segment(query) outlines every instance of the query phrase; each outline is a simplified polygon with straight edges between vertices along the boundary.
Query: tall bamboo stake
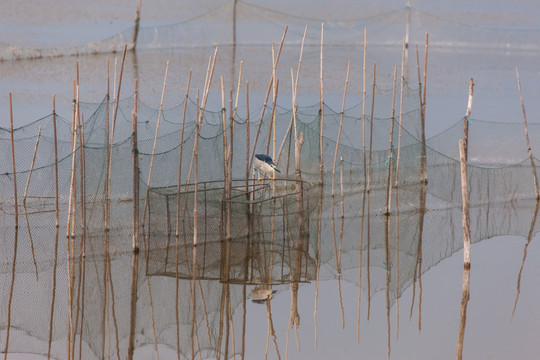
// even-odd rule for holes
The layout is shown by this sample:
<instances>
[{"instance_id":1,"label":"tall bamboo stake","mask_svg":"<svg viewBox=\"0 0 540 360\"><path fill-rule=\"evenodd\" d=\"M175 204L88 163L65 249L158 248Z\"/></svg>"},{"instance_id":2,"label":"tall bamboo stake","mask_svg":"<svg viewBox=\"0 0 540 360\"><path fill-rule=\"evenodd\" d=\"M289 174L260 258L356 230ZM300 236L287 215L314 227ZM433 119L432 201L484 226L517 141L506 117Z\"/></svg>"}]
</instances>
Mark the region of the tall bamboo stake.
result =
<instances>
[{"instance_id":1,"label":"tall bamboo stake","mask_svg":"<svg viewBox=\"0 0 540 360\"><path fill-rule=\"evenodd\" d=\"M134 342L135 338L136 316L137 293L138 271L139 237L139 188L138 141L137 137L138 129L137 123L138 115L138 83L136 78L134 84L134 104L132 114L132 169L133 173L132 177L133 195L133 211L132 257L132 277L131 288L130 311L130 321L128 345L128 360L133 358L135 345Z\"/></svg>"},{"instance_id":2,"label":"tall bamboo stake","mask_svg":"<svg viewBox=\"0 0 540 360\"><path fill-rule=\"evenodd\" d=\"M177 356L178 360L181 358L180 347L180 331L179 308L179 237L180 215L180 195L182 172L183 147L186 113L189 96L191 77L192 72L190 70L188 77L184 102L181 130L178 169L178 176L176 200L176 218L175 241L175 282L175 310L176 324Z\"/></svg>"},{"instance_id":3,"label":"tall bamboo stake","mask_svg":"<svg viewBox=\"0 0 540 360\"><path fill-rule=\"evenodd\" d=\"M71 155L72 159L71 170L71 174L70 191L68 203L68 212L66 230L66 250L68 258L67 264L68 286L68 315L69 321L67 339L67 359L70 360L72 357L72 351L73 319L73 278L74 276L72 266L73 249L70 243L70 232L73 225L72 220L74 204L75 182L76 158L75 154L77 141L75 121L77 114L78 91L76 91L76 84L74 80L73 85L73 100L72 133L72 151Z\"/></svg>"},{"instance_id":4,"label":"tall bamboo stake","mask_svg":"<svg viewBox=\"0 0 540 360\"><path fill-rule=\"evenodd\" d=\"M371 240L371 218L370 214L371 191L371 176L372 166L373 144L373 136L374 114L375 101L376 79L376 63L374 63L373 68L373 75L372 98L370 120L369 152L368 157L367 182L366 188L367 200L367 270L368 292L368 298L367 319L368 321L370 317L371 295L370 258L371 252L371 248L370 244Z\"/></svg>"},{"instance_id":5,"label":"tall bamboo stake","mask_svg":"<svg viewBox=\"0 0 540 360\"><path fill-rule=\"evenodd\" d=\"M366 193L367 176L366 165L366 152L365 121L366 85L366 65L367 43L367 31L365 27L364 32L363 57L363 84L362 107L362 143L363 165L363 174L364 182L362 196L362 206L360 230L359 243L359 268L358 283L359 283L357 307L357 344L360 340L361 298L362 280L362 262L364 223L365 216Z\"/></svg>"},{"instance_id":6,"label":"tall bamboo stake","mask_svg":"<svg viewBox=\"0 0 540 360\"><path fill-rule=\"evenodd\" d=\"M12 274L9 297L8 304L7 324L6 331L6 338L4 350L4 360L7 360L11 323L11 315L13 295L15 283L18 242L18 228L19 224L18 217L18 201L17 192L16 169L15 159L14 138L13 113L12 100L12 95L10 91L9 95L10 115L11 141L13 178L14 196L14 210L15 214L14 223L14 246L12 262Z\"/></svg>"},{"instance_id":7,"label":"tall bamboo stake","mask_svg":"<svg viewBox=\"0 0 540 360\"><path fill-rule=\"evenodd\" d=\"M469 202L467 176L467 161L465 157L465 152L464 141L460 139L459 144L460 153L461 173L462 195L462 223L464 240L463 238L464 259L463 282L462 298L461 302L460 321L457 345L456 356L457 360L461 360L463 353L463 343L465 331L467 307L470 293L470 250L471 242L470 231Z\"/></svg>"},{"instance_id":8,"label":"tall bamboo stake","mask_svg":"<svg viewBox=\"0 0 540 360\"><path fill-rule=\"evenodd\" d=\"M528 131L527 120L524 102L521 85L519 74L517 67L516 68L516 74L518 85L520 97L523 116L524 124L524 129L528 153L531 165L532 172L535 189L536 200L540 199L540 192L539 185L536 172L536 168L534 158L530 144ZM472 93L471 96L472 98Z\"/></svg>"},{"instance_id":9,"label":"tall bamboo stake","mask_svg":"<svg viewBox=\"0 0 540 360\"><path fill-rule=\"evenodd\" d=\"M59 199L58 176L58 160L57 137L56 116L55 101L55 97L54 95L52 100L53 106L53 120L54 142L54 153L55 175L55 230L54 259L52 285L52 295L50 315L48 348L47 359L50 360L53 332L54 314L56 294L57 269L58 259L59 230Z\"/></svg>"},{"instance_id":10,"label":"tall bamboo stake","mask_svg":"<svg viewBox=\"0 0 540 360\"><path fill-rule=\"evenodd\" d=\"M319 280L321 260L322 238L322 213L324 189L323 185L324 177L323 134L324 126L324 100L323 93L324 89L323 84L323 59L324 21L321 24L320 60L320 82L319 125L319 199L318 203L317 232L317 254L316 277L315 297L314 304L314 317L315 339L315 345L316 347L318 342L317 323L317 312L318 300Z\"/></svg>"},{"instance_id":11,"label":"tall bamboo stake","mask_svg":"<svg viewBox=\"0 0 540 360\"><path fill-rule=\"evenodd\" d=\"M395 183L394 181L395 191L395 206L396 208L395 225L396 270L395 294L396 308L396 339L399 339L399 300L398 291L400 272L400 258L399 227L399 170L401 150L402 123L403 111L403 103L405 79L404 67L405 67L406 46L404 41L402 52L401 74L400 79L400 106L399 121L398 140L396 162Z\"/></svg>"},{"instance_id":12,"label":"tall bamboo stake","mask_svg":"<svg viewBox=\"0 0 540 360\"><path fill-rule=\"evenodd\" d=\"M324 21L321 24L321 30L320 53L320 105L319 112L320 116L319 133L319 185L323 183L324 160L323 151L323 140L324 118L324 98L323 75L323 54L324 32Z\"/></svg>"},{"instance_id":13,"label":"tall bamboo stake","mask_svg":"<svg viewBox=\"0 0 540 360\"><path fill-rule=\"evenodd\" d=\"M79 359L82 355L82 346L84 317L85 299L86 261L86 194L85 149L84 117L81 113L81 118L78 118L80 133L79 131L80 143L80 176L81 212L81 245L79 265L79 273L83 281L79 280L79 292L81 296L81 302L77 302L80 307L81 317L81 326L79 336Z\"/></svg>"}]
</instances>

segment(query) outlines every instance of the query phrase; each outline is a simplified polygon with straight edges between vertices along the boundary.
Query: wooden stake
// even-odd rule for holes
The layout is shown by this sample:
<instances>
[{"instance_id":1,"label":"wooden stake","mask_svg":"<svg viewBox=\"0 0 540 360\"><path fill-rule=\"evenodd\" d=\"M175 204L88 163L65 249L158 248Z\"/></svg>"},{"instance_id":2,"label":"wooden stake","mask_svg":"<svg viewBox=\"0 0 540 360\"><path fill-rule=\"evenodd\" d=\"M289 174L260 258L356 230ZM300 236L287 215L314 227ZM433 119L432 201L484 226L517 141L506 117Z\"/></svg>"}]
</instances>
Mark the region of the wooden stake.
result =
<instances>
[{"instance_id":1,"label":"wooden stake","mask_svg":"<svg viewBox=\"0 0 540 360\"><path fill-rule=\"evenodd\" d=\"M56 231L55 236L54 257L52 294L49 329L49 336L47 358L49 360L51 356L51 351L53 332L54 314L56 290L58 255L59 233L59 194L58 181L59 183L58 174L58 162L57 139L56 114L55 107L55 97L54 95L52 100L53 106L53 120L54 142L54 152L55 174L55 217L56 221L55 226Z\"/></svg>"},{"instance_id":2,"label":"wooden stake","mask_svg":"<svg viewBox=\"0 0 540 360\"><path fill-rule=\"evenodd\" d=\"M320 106L319 113L320 117L319 138L319 184L323 185L323 180L324 176L323 172L324 170L323 141L324 119L324 97L323 74L323 60L324 26L324 21L321 24L321 30L320 53Z\"/></svg>"},{"instance_id":3,"label":"wooden stake","mask_svg":"<svg viewBox=\"0 0 540 360\"><path fill-rule=\"evenodd\" d=\"M7 360L9 351L8 350L10 333L11 323L11 315L13 295L15 283L18 242L18 229L19 225L18 218L18 202L17 191L16 168L15 158L14 139L13 113L12 100L12 95L10 91L9 95L10 117L12 161L13 178L14 194L14 210L15 214L14 225L14 244L11 283L8 304L8 308L6 332L6 340L4 350L4 360Z\"/></svg>"},{"instance_id":4,"label":"wooden stake","mask_svg":"<svg viewBox=\"0 0 540 360\"><path fill-rule=\"evenodd\" d=\"M464 141L460 139L459 143L461 171L462 195L462 223L464 240L463 238L464 260L463 283L461 306L459 331L458 336L456 355L457 360L461 360L463 353L463 344L465 331L467 307L470 293L470 248L471 244L470 231L469 204L467 177L467 161L465 155Z\"/></svg>"},{"instance_id":5,"label":"wooden stake","mask_svg":"<svg viewBox=\"0 0 540 360\"><path fill-rule=\"evenodd\" d=\"M365 123L366 83L366 64L367 42L367 31L365 27L364 32L363 59L363 84L362 107L362 143L363 165L363 174L364 182L362 196L362 209L359 242L359 270L358 281L359 285L357 307L357 343L361 342L360 341L361 297L362 279L362 255L365 212L366 196L367 173L366 168L366 148Z\"/></svg>"}]
</instances>

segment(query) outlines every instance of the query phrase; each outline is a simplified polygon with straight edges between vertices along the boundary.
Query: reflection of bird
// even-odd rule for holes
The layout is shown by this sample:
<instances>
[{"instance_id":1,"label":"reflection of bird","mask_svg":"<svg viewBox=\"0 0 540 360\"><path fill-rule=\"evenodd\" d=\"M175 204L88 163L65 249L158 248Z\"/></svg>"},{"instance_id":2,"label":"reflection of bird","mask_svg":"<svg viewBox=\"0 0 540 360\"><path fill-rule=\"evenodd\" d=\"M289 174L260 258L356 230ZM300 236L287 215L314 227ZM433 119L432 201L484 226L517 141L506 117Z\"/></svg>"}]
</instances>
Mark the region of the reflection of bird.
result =
<instances>
[{"instance_id":1,"label":"reflection of bird","mask_svg":"<svg viewBox=\"0 0 540 360\"><path fill-rule=\"evenodd\" d=\"M276 290L266 289L256 287L252 290L251 294L252 302L257 303L263 303L266 301L271 300L272 296L277 292Z\"/></svg>"},{"instance_id":2,"label":"reflection of bird","mask_svg":"<svg viewBox=\"0 0 540 360\"><path fill-rule=\"evenodd\" d=\"M260 172L262 170L265 176L269 173L270 174L272 179L275 178L275 171L280 172L276 167L276 164L275 164L270 156L263 154L255 154L255 158L253 164L254 168L258 170L258 181L261 181Z\"/></svg>"}]
</instances>

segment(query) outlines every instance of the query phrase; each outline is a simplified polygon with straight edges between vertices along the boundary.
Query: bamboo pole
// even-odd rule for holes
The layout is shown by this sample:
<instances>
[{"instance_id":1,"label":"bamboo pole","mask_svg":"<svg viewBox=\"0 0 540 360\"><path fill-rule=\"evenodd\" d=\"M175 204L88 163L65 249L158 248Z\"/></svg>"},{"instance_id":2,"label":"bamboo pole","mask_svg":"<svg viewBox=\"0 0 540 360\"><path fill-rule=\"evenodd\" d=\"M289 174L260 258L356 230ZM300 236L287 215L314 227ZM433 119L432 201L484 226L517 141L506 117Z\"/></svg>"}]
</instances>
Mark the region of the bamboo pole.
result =
<instances>
[{"instance_id":1,"label":"bamboo pole","mask_svg":"<svg viewBox=\"0 0 540 360\"><path fill-rule=\"evenodd\" d=\"M86 222L86 188L85 155L85 136L84 117L81 113L81 118L78 118L80 133L79 131L80 143L80 174L81 214L81 247L79 265L79 272L83 281L79 280L79 288L83 287L80 291L82 304L80 305L78 300L78 307L80 306L81 318L80 324L81 324L79 335L79 358L82 358L82 343L84 327L83 328L84 320L85 296L86 264L86 231L87 227Z\"/></svg>"},{"instance_id":2,"label":"bamboo pole","mask_svg":"<svg viewBox=\"0 0 540 360\"><path fill-rule=\"evenodd\" d=\"M538 180L536 172L536 168L534 158L530 144L528 131L527 120L524 102L521 85L519 74L517 67L516 68L516 76L518 84L522 110L524 123L524 129L528 153L531 165L534 185L535 187L535 195L537 200L540 199L540 192ZM471 93L470 98L472 98L472 84L471 87Z\"/></svg>"},{"instance_id":3,"label":"bamboo pole","mask_svg":"<svg viewBox=\"0 0 540 360\"><path fill-rule=\"evenodd\" d=\"M71 352L72 345L73 323L73 311L72 307L73 303L73 275L72 264L73 250L70 241L70 233L72 225L72 216L74 205L75 181L76 159L75 154L77 142L75 121L77 114L78 91L76 91L75 80L73 83L73 97L72 134L72 149L71 156L72 160L71 169L71 175L70 190L68 204L68 212L66 230L66 251L68 259L67 264L68 288L68 315L69 321L67 339L67 358L68 360L72 359L72 350Z\"/></svg>"},{"instance_id":4,"label":"bamboo pole","mask_svg":"<svg viewBox=\"0 0 540 360\"><path fill-rule=\"evenodd\" d=\"M105 268L103 274L103 287L104 291L103 298L104 305L102 311L102 350L101 357L105 359L105 353L106 333L105 329L106 321L108 324L108 307L109 285L108 285L110 261L109 255L110 237L110 172L109 174L110 167L106 166L106 179L103 192L103 198L105 205L103 222L104 226L105 248L104 252L105 262ZM112 143L109 141L110 137L110 73L109 58L107 58L106 68L107 75L106 112L105 135L106 159L107 164L111 164Z\"/></svg>"},{"instance_id":5,"label":"bamboo pole","mask_svg":"<svg viewBox=\"0 0 540 360\"><path fill-rule=\"evenodd\" d=\"M402 124L403 110L403 103L405 79L405 75L404 68L406 63L405 58L407 49L404 41L403 45L400 82L400 108L399 119L398 140L396 161L395 180L394 184L395 188L395 206L396 210L395 223L396 270L395 294L396 308L396 339L399 338L399 294L398 290L400 275L400 260L399 223L399 169L401 150Z\"/></svg>"},{"instance_id":6,"label":"bamboo pole","mask_svg":"<svg viewBox=\"0 0 540 360\"><path fill-rule=\"evenodd\" d=\"M463 344L465 331L466 321L467 306L470 294L470 248L471 244L470 229L469 200L467 180L467 161L465 156L466 152L463 139L459 142L461 173L462 195L462 217L463 237L464 260L463 281L462 298L461 302L460 321L458 336L456 355L456 360L461 360L463 353Z\"/></svg>"},{"instance_id":7,"label":"bamboo pole","mask_svg":"<svg viewBox=\"0 0 540 360\"><path fill-rule=\"evenodd\" d=\"M131 50L135 51L136 49L137 42L140 25L140 19L142 3L142 0L140 0L136 10L136 14L134 28L133 36L131 46Z\"/></svg>"},{"instance_id":8,"label":"bamboo pole","mask_svg":"<svg viewBox=\"0 0 540 360\"><path fill-rule=\"evenodd\" d=\"M249 187L249 177L250 169L249 165L250 161L249 156L250 150L250 121L249 98L249 83L250 82L246 81L246 175L245 173L246 181L246 194L248 193Z\"/></svg>"},{"instance_id":9,"label":"bamboo pole","mask_svg":"<svg viewBox=\"0 0 540 360\"><path fill-rule=\"evenodd\" d=\"M324 28L324 23L321 23L320 63L320 106L319 113L320 117L319 122L319 192L318 206L317 227L317 250L316 277L314 308L315 347L317 347L318 342L317 321L318 295L319 289L319 280L321 261L322 237L322 213L324 189L323 185L324 175L323 139L324 119L323 83L323 50Z\"/></svg>"},{"instance_id":10,"label":"bamboo pole","mask_svg":"<svg viewBox=\"0 0 540 360\"><path fill-rule=\"evenodd\" d=\"M183 148L186 113L189 96L190 85L192 72L190 70L188 77L184 102L181 130L178 169L178 176L176 200L176 218L175 241L175 308L176 328L177 356L178 360L181 360L180 343L180 330L179 307L179 237L180 215L180 196L182 172Z\"/></svg>"},{"instance_id":11,"label":"bamboo pole","mask_svg":"<svg viewBox=\"0 0 540 360\"><path fill-rule=\"evenodd\" d=\"M51 356L51 351L53 332L54 314L56 295L57 272L58 256L59 232L59 194L58 181L59 183L58 174L58 158L57 135L56 117L55 96L52 97L53 116L54 147L55 185L55 230L54 259L52 285L52 295L49 328L49 339L48 344L47 359L50 360Z\"/></svg>"},{"instance_id":12,"label":"bamboo pole","mask_svg":"<svg viewBox=\"0 0 540 360\"><path fill-rule=\"evenodd\" d=\"M324 98L323 75L323 54L324 32L324 21L321 24L321 30L320 53L320 104L319 113L320 117L319 132L319 184L323 185L324 176L323 172L324 172L323 140L324 120Z\"/></svg>"},{"instance_id":13,"label":"bamboo pole","mask_svg":"<svg viewBox=\"0 0 540 360\"><path fill-rule=\"evenodd\" d=\"M39 281L38 269L36 260L35 255L33 240L28 215L27 207L26 203L28 191L33 170L34 167L42 129L41 125L39 128L35 146L30 168L24 192L23 199L23 207L25 215L25 219L30 242L32 257L34 265L36 277L36 281Z\"/></svg>"},{"instance_id":14,"label":"bamboo pole","mask_svg":"<svg viewBox=\"0 0 540 360\"><path fill-rule=\"evenodd\" d=\"M376 79L376 63L374 63L373 70L373 77L372 96L370 120L369 152L368 157L367 182L366 188L367 200L367 270L368 292L367 321L370 317L371 295L370 261L371 251L371 215L370 211L371 197L371 176L372 166L373 144L373 131L374 115L375 101Z\"/></svg>"},{"instance_id":15,"label":"bamboo pole","mask_svg":"<svg viewBox=\"0 0 540 360\"><path fill-rule=\"evenodd\" d=\"M18 215L18 198L17 193L16 166L15 159L14 136L13 116L12 95L10 91L9 95L10 117L11 141L11 148L13 176L14 200L14 210L15 214L14 223L14 246L12 262L12 273L8 305L7 323L6 330L6 337L4 351L4 360L7 360L11 323L11 316L13 295L16 275L16 268L18 244L18 228L19 224Z\"/></svg>"},{"instance_id":16,"label":"bamboo pole","mask_svg":"<svg viewBox=\"0 0 540 360\"><path fill-rule=\"evenodd\" d=\"M347 64L347 73L345 83L343 96L342 105L340 116L340 121L338 129L338 133L336 142L332 172L332 182L331 193L332 199L335 195L335 171L337 160L337 156L339 147L344 115L346 98L348 86L350 70L350 60Z\"/></svg>"},{"instance_id":17,"label":"bamboo pole","mask_svg":"<svg viewBox=\"0 0 540 360\"><path fill-rule=\"evenodd\" d=\"M367 44L367 31L364 27L363 60L363 81L362 104L362 145L363 167L363 178L364 182L362 194L362 206L359 243L359 268L358 283L359 283L357 307L357 343L360 343L360 330L361 308L362 271L362 260L364 228L365 215L366 193L367 176L366 165L366 148L365 144L366 140L365 131L365 121L366 113L365 115L366 92L366 66Z\"/></svg>"},{"instance_id":18,"label":"bamboo pole","mask_svg":"<svg viewBox=\"0 0 540 360\"><path fill-rule=\"evenodd\" d=\"M134 85L134 102L132 114L132 167L133 205L133 211L132 257L132 278L131 287L130 310L130 321L128 345L128 359L132 359L135 347L135 339L137 292L138 272L139 238L139 186L138 145L138 128L137 124L138 114L138 83L135 78Z\"/></svg>"},{"instance_id":19,"label":"bamboo pole","mask_svg":"<svg viewBox=\"0 0 540 360\"><path fill-rule=\"evenodd\" d=\"M253 160L254 155L261 129L262 123L264 119L264 116L266 109L270 93L273 87L274 78L274 74L272 74L269 82L266 95L262 109L260 117L257 131L255 137L252 151L250 157L249 168L253 167L252 166ZM277 67L285 38L288 28L286 25L278 50L277 55L275 59L275 64Z\"/></svg>"}]
</instances>

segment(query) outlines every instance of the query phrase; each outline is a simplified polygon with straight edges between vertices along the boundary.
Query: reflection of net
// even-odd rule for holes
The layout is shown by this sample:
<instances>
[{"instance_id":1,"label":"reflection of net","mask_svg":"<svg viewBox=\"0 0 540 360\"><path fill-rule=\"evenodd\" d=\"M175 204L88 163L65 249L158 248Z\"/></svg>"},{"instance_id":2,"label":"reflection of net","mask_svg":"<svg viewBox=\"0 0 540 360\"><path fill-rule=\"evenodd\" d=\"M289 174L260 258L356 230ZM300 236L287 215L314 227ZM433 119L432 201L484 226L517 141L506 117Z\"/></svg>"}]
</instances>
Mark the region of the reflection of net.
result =
<instances>
[{"instance_id":1,"label":"reflection of net","mask_svg":"<svg viewBox=\"0 0 540 360\"><path fill-rule=\"evenodd\" d=\"M294 146L288 132L292 111L278 107L276 161L285 179L276 181L276 191L287 189L287 196L271 198L272 189L262 184L248 186L258 197L243 202L246 173L247 122L239 117L235 127L233 167L233 192L227 202L223 194L223 141L222 112L206 112L199 143L199 242L196 255L200 279L197 283L196 319L201 353L210 354L217 348L223 294L229 290L236 334L240 333L237 309L244 299L243 285L232 285L225 291L222 283L202 279L218 279L238 284L278 283L312 281L317 260L322 264L320 279L333 278L338 271L345 280L358 283L359 235L365 184L361 129L363 120L357 107L345 111L343 134L337 153L344 160L337 163L335 198L331 198L331 169L340 114L325 107L323 147L325 170L323 186L305 189L301 202L291 187L294 177ZM81 258L80 146L74 154L76 167L77 219L74 256L74 311L79 309L77 333L89 355L116 354L117 341L121 358L125 353L129 322L130 271L132 190L131 185L131 99L121 101L112 151L111 198L105 195L107 153L105 126L108 117L107 104L80 104L82 113L91 114L85 120L86 200L86 258ZM154 343L152 325L158 327L157 342L176 348L176 323L174 313L176 260L175 235L181 106L163 111L151 182L147 185L157 111L144 105L139 108L139 155L141 171L141 210L147 201L148 263L144 255L139 271L137 329L137 346ZM55 225L55 191L54 138L51 115L14 131L19 199L19 247L16 269L16 287L13 307L12 326L44 342L48 341L54 263ZM417 100L407 97L401 140L399 189L400 272L398 293L413 281L418 253L418 239L423 236L422 271L428 270L460 247L460 181L456 150L462 122L429 141L426 152L428 171L426 213L420 202L420 158L423 146L419 141ZM514 200L534 198L532 173L521 138L522 124L501 124L474 120L470 130L470 179L472 231L475 241L501 234L528 234L531 208L516 206ZM396 167L399 126L394 122L394 163L389 161L388 138L392 119L375 116L373 132L370 204L370 232L365 225L361 264L366 267L369 245L372 289L384 289L387 271L391 272L392 292L396 280L395 241L391 237L392 261L386 261L383 212L389 163ZM60 220L55 313L53 324L53 355L65 358L67 280L66 225L71 171L71 121L57 115ZM190 279L193 274L193 187L181 186L179 273L181 352L189 357L192 314ZM0 165L1 205L0 229L2 233L0 269L3 284L10 284L14 233L13 174L8 156ZM316 183L319 177L319 107L299 108L297 130L304 133L301 164L303 179ZM194 182L189 175L194 141L196 105L189 103L183 144L182 184ZM267 108L255 153L266 152L271 111ZM341 224L340 201L342 182L344 195L343 240L339 270L332 238L339 240ZM110 263L106 259L104 209L106 201L111 202ZM27 225L22 201L40 125L42 130L26 199ZM223 249L222 239L227 227L223 205L230 204L230 249ZM11 154L9 131L0 128L0 152ZM3 287L0 293L0 314L6 314L10 287ZM36 283L29 235L32 235L39 279ZM23 341L12 340L10 351L29 350ZM539 137L540 125L528 124L531 138ZM320 229L322 247L318 247L318 208L322 214ZM250 122L252 145L259 121ZM153 293L154 319L151 314L148 287ZM366 139L370 139L370 116L366 116ZM395 216L390 217L390 234L395 234ZM296 248L301 233L309 240ZM30 351L45 353L39 342ZM0 328L6 329L6 317L0 317ZM105 282L106 268L110 267L111 278ZM487 215L478 205L491 206ZM224 251L229 251L229 261L223 261ZM275 264L271 272L262 264ZM419 223L423 222L424 232L419 234ZM269 249L273 233L275 249ZM246 258L246 249L254 251Z\"/></svg>"},{"instance_id":2,"label":"reflection of net","mask_svg":"<svg viewBox=\"0 0 540 360\"><path fill-rule=\"evenodd\" d=\"M508 25L501 23L502 18L474 12L445 12L441 8L440 13L423 11L414 7L404 7L382 11L378 8L366 9L366 3L347 3L348 8L337 6L333 9L325 7L324 18L321 18L320 9L316 5L313 10L300 4L303 8L294 10L294 4L284 3L284 9L278 4L273 4L272 8L250 3L246 1L236 1L222 4L203 14L192 15L174 24L155 26L141 26L138 31L137 49L168 49L178 47L195 47L219 45L228 45L234 42L238 45L254 45L269 44L281 35L285 26L289 26L289 32L292 43L300 43L306 25L311 29L306 39L306 45L317 45L320 40L319 30L323 20L325 24L325 43L333 45L356 45L362 43L364 27L369 29L369 42L373 45L383 45L400 46L408 21L411 43L416 43L426 32L430 32L431 44L438 47L466 49L495 49L508 51L519 50L538 50L537 38L540 30L536 28L537 24L515 26L510 18ZM118 52L123 50L126 43L132 49L135 30L134 26L108 38L76 46L52 48L26 48L11 44L0 44L0 60L8 60ZM365 14L369 15L352 18L343 14ZM525 19L521 18L515 22L523 23ZM232 34L234 20L236 33Z\"/></svg>"}]
</instances>

